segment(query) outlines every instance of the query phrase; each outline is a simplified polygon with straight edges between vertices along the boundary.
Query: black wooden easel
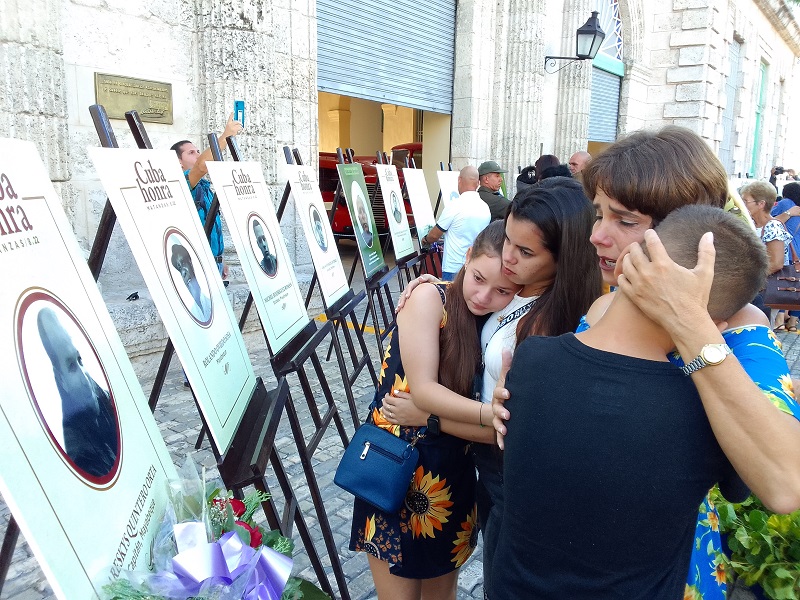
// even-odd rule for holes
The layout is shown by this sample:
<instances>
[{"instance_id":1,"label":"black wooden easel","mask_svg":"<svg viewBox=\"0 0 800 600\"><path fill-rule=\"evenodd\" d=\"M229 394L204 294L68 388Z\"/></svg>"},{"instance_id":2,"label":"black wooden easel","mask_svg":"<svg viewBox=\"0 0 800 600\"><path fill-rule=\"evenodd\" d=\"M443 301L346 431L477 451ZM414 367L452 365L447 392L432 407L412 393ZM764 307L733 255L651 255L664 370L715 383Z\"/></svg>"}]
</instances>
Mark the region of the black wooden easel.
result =
<instances>
[{"instance_id":1,"label":"black wooden easel","mask_svg":"<svg viewBox=\"0 0 800 600\"><path fill-rule=\"evenodd\" d=\"M408 255L403 257L395 257L395 266L397 270L397 279L399 287L399 291L402 292L406 284L413 278L420 274L421 264L425 257L422 253L415 251ZM377 160L377 164L384 165L390 164L387 154L380 151L376 153ZM408 196L405 181L403 181L403 185L401 191L401 195L404 200ZM409 157L405 156L405 165L409 167Z\"/></svg>"},{"instance_id":2,"label":"black wooden easel","mask_svg":"<svg viewBox=\"0 0 800 600\"><path fill-rule=\"evenodd\" d=\"M290 482L274 445L276 432L285 407L292 404L286 377L281 377L275 389L268 392L262 380L258 378L240 425L228 450L223 456L209 436L210 447L217 460L220 476L227 487L241 497L244 488L251 484L261 491L269 493L266 478L266 462L268 456L285 499L284 519L279 517L275 503L271 498L263 506L270 527L277 527L284 536L290 537L292 522L296 525L309 558L323 591L333 596L333 591ZM155 408L174 349L168 340L150 400L151 409ZM139 148L148 148L152 147L143 125L136 111L129 111L125 116ZM219 210L219 201L215 193L203 229L209 238ZM212 133L207 137L217 160L222 159L216 134ZM337 580L343 600L350 600L343 574L337 573ZM209 431L192 388L192 393L203 426L196 447L200 446L203 431ZM330 557L335 571L339 552L334 552ZM324 511L320 520L321 526L329 528ZM338 418L339 434L344 434L343 426ZM239 321L242 328L247 315ZM312 470L311 476L315 486L316 481ZM304 443L301 435L300 444Z\"/></svg>"},{"instance_id":3,"label":"black wooden easel","mask_svg":"<svg viewBox=\"0 0 800 600\"><path fill-rule=\"evenodd\" d=\"M366 296L366 292L354 293L350 288L343 296L328 307L323 294L321 294L326 320L333 326L332 346L337 355L344 389L356 427L361 426L358 408L352 388L363 370L367 368L374 386L377 388L377 376L363 334L363 330L359 327L356 312L357 307ZM284 146L284 157L289 165L296 164L301 167L303 163L298 149L290 150L289 146ZM291 193L291 185L287 182L276 213L280 223ZM348 372L339 336L340 330L343 335L353 368ZM307 308L318 278L314 271L305 302ZM341 192L341 185L339 182L334 200L334 208Z\"/></svg>"},{"instance_id":4,"label":"black wooden easel","mask_svg":"<svg viewBox=\"0 0 800 600\"><path fill-rule=\"evenodd\" d=\"M321 586L326 593L334 595L284 467L274 446L275 432L285 407L317 516L342 600L349 600L350 596L338 553L311 462L314 452L331 422L335 424L343 445L347 446L349 440L315 350L329 334L334 335L332 324L326 322L319 330L313 320L274 357L264 333L274 372L278 380L278 388L268 393L261 382L257 387L245 411L255 415L271 414L275 424L266 419L238 428L231 447L237 449L231 457L221 456L213 441L209 438L212 450L217 458L221 477L226 486L239 493L250 484L267 493L266 462L267 454L280 487L286 498L283 519L278 517L275 504L270 500L264 508L271 527L278 527L283 535L290 536L292 521L296 524ZM300 381L315 427L311 442L306 444L299 417L288 389L287 376L291 373L296 373ZM328 406L325 416L321 416L305 369L306 360L311 361ZM125 114L138 144L140 139L149 146L144 127L134 110ZM219 209L219 200L215 194L205 220L205 233L209 237ZM209 133L208 140L214 160L223 160L216 133ZM243 327L253 302L250 292L238 327ZM235 139L228 137L228 145L235 160L239 161L240 156ZM281 404L281 411L269 410L269 396ZM354 401L351 407L355 428L360 424ZM196 447L201 444L203 432L209 429L204 422ZM337 352L337 359L342 366L344 360ZM241 422L246 423L247 413ZM265 435L271 431L272 437Z\"/></svg>"}]
</instances>

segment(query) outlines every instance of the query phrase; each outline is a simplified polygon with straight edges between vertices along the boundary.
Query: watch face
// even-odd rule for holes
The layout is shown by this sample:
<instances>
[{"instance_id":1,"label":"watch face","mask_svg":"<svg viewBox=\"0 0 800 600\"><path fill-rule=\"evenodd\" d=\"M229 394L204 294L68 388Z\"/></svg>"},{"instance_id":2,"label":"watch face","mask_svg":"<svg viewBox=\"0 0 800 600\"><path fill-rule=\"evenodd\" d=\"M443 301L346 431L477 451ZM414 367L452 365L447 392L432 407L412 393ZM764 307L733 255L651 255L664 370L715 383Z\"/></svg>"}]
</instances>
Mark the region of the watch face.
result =
<instances>
[{"instance_id":1,"label":"watch face","mask_svg":"<svg viewBox=\"0 0 800 600\"><path fill-rule=\"evenodd\" d=\"M726 353L722 347L714 345L716 346L708 346L703 349L702 354L704 361L711 365L718 364L724 360Z\"/></svg>"}]
</instances>

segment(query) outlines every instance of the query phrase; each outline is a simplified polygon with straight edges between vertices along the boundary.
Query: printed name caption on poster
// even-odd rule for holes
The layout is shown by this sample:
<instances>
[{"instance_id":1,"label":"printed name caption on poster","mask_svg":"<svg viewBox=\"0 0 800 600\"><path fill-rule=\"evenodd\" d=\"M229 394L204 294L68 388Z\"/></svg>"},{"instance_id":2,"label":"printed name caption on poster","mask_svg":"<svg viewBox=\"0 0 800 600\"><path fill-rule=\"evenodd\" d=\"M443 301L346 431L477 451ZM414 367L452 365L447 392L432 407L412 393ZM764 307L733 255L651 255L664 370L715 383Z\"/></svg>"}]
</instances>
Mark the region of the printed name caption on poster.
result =
<instances>
[{"instance_id":1,"label":"printed name caption on poster","mask_svg":"<svg viewBox=\"0 0 800 600\"><path fill-rule=\"evenodd\" d=\"M218 342L208 355L203 361L203 366L206 367L208 366L225 344L231 337L231 332L226 332L222 339Z\"/></svg>"},{"instance_id":2,"label":"printed name caption on poster","mask_svg":"<svg viewBox=\"0 0 800 600\"><path fill-rule=\"evenodd\" d=\"M155 465L151 465L135 503L127 524L119 543L112 565L109 578L113 580L118 578L123 568L135 569L143 544L141 537L146 534L155 509L155 500L151 499L142 524L139 524L139 519L145 506L157 472ZM124 567L125 560L130 550L131 554L128 567Z\"/></svg>"},{"instance_id":3,"label":"printed name caption on poster","mask_svg":"<svg viewBox=\"0 0 800 600\"><path fill-rule=\"evenodd\" d=\"M288 290L292 287L292 283L288 283L274 292L268 296L264 298L264 302L267 303L273 300L273 305L277 304L288 296Z\"/></svg>"}]
</instances>

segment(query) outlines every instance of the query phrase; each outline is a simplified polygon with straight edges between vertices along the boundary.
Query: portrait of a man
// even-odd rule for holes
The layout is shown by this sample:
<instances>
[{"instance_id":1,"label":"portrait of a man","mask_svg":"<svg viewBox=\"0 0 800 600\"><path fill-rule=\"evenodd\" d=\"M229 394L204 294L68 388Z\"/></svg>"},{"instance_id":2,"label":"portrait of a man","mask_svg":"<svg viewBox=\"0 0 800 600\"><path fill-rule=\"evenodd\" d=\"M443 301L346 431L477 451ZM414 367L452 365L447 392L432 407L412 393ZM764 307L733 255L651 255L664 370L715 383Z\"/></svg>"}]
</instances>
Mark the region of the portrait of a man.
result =
<instances>
[{"instance_id":1,"label":"portrait of a man","mask_svg":"<svg viewBox=\"0 0 800 600\"><path fill-rule=\"evenodd\" d=\"M40 310L37 316L37 327L40 339L52 367L52 373L60 399L61 407L64 452L79 470L93 477L102 478L110 473L116 462L119 451L118 428L114 409L109 392L101 387L87 370L84 359L70 335L61 322L55 310L47 306Z\"/></svg>"},{"instance_id":2,"label":"portrait of a man","mask_svg":"<svg viewBox=\"0 0 800 600\"><path fill-rule=\"evenodd\" d=\"M253 219L252 224L253 234L255 237L257 245L262 255L259 264L261 268L267 276L274 277L278 268L278 261L276 255L271 252L271 248L262 223L257 219Z\"/></svg>"},{"instance_id":3,"label":"portrait of a man","mask_svg":"<svg viewBox=\"0 0 800 600\"><path fill-rule=\"evenodd\" d=\"M358 191L354 196L354 205L356 210L358 225L357 229L359 234L362 238L367 246L372 247L373 241L373 235L370 224L369 214L366 207L366 202L360 191L360 187L354 186Z\"/></svg>"},{"instance_id":4,"label":"portrait of a man","mask_svg":"<svg viewBox=\"0 0 800 600\"><path fill-rule=\"evenodd\" d=\"M201 324L207 324L211 318L212 310L210 297L202 290L197 277L191 254L181 243L173 243L170 250L170 264L180 274L180 278L188 291L192 301L187 303L182 296L181 298L192 317Z\"/></svg>"},{"instance_id":5,"label":"portrait of a man","mask_svg":"<svg viewBox=\"0 0 800 600\"><path fill-rule=\"evenodd\" d=\"M402 215L400 211L400 206L399 199L396 192L392 191L390 195L390 203L393 217L397 224L401 223Z\"/></svg>"},{"instance_id":6,"label":"portrait of a man","mask_svg":"<svg viewBox=\"0 0 800 600\"><path fill-rule=\"evenodd\" d=\"M325 232L323 226L321 216L315 205L312 205L310 210L311 220L311 227L315 241L324 253L327 251L327 242Z\"/></svg>"}]
</instances>

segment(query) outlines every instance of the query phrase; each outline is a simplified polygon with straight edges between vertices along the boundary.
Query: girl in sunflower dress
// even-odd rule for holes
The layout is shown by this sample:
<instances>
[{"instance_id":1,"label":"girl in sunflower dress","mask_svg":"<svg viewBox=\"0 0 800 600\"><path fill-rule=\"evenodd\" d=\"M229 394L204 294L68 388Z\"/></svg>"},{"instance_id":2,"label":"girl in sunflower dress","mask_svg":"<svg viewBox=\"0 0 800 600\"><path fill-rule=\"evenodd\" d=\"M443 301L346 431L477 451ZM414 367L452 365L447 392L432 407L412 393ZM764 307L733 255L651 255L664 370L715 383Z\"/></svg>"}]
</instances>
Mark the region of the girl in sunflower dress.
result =
<instances>
[{"instance_id":1,"label":"girl in sunflower dress","mask_svg":"<svg viewBox=\"0 0 800 600\"><path fill-rule=\"evenodd\" d=\"M355 500L350 545L351 550L366 552L379 599L418 600L422 598L456 599L458 570L471 555L476 545L475 467L470 450L470 440L488 442L494 438L490 410L482 410L481 402L473 402L471 423L441 419L439 433L433 423L426 430L427 420L399 425L390 423L382 401L384 394L418 388L444 397L472 396L474 376L480 364L479 318L506 307L519 289L502 274L500 267L504 234L502 222L496 222L481 232L468 252L466 263L451 284L422 284L397 318L397 330L386 348L379 386L367 420L408 441L416 440L419 462L410 483L404 504L397 514L386 513L359 499Z\"/></svg>"}]
</instances>

